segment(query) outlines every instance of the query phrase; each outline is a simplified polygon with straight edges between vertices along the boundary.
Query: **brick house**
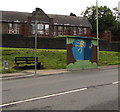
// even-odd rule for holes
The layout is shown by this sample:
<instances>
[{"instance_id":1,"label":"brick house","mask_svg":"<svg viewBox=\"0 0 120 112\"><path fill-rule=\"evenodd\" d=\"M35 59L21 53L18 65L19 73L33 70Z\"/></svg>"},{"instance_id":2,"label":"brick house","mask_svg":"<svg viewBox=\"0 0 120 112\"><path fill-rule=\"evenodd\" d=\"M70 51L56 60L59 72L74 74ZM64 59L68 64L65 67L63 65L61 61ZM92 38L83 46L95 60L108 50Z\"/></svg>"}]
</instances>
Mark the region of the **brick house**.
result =
<instances>
[{"instance_id":1,"label":"brick house","mask_svg":"<svg viewBox=\"0 0 120 112\"><path fill-rule=\"evenodd\" d=\"M53 38L60 35L73 35L77 36L84 35L89 35L92 27L90 23L87 18L83 17L75 16L57 15L51 14L46 14L42 9L36 8L36 10L31 13L21 12L7 11L0 11L0 13L2 12L2 20L0 17L0 27L2 27L2 34L11 34L9 35L15 34L22 35L26 37L31 37L35 35L35 22L37 19L37 31L38 37L44 37L49 38L49 37Z\"/></svg>"}]
</instances>

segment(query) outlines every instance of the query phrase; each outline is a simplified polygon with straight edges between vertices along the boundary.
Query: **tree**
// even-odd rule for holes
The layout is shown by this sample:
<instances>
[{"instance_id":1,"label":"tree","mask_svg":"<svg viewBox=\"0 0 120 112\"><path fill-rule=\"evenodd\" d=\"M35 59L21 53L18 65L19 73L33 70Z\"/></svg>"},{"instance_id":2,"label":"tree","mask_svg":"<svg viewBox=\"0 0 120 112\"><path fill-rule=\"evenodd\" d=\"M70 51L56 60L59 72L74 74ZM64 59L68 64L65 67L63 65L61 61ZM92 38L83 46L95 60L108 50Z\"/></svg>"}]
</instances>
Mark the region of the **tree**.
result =
<instances>
[{"instance_id":1,"label":"tree","mask_svg":"<svg viewBox=\"0 0 120 112\"><path fill-rule=\"evenodd\" d=\"M117 36L120 36L120 22L116 21L114 21L114 24L111 28L112 34ZM119 38L120 38L120 37L119 37Z\"/></svg>"},{"instance_id":2,"label":"tree","mask_svg":"<svg viewBox=\"0 0 120 112\"><path fill-rule=\"evenodd\" d=\"M116 7L114 8L113 9L113 13L117 20L118 18L118 8Z\"/></svg>"},{"instance_id":3,"label":"tree","mask_svg":"<svg viewBox=\"0 0 120 112\"><path fill-rule=\"evenodd\" d=\"M99 26L99 33L104 33L105 30L111 30L111 26L112 28L114 24L114 22L116 19L116 18L111 10L106 6L103 7L103 6L99 7L98 8L98 12ZM84 13L83 11L83 16L87 17L89 20L93 28L92 31L92 33L96 33L96 6L91 6L93 7L87 7L86 11Z\"/></svg>"}]
</instances>

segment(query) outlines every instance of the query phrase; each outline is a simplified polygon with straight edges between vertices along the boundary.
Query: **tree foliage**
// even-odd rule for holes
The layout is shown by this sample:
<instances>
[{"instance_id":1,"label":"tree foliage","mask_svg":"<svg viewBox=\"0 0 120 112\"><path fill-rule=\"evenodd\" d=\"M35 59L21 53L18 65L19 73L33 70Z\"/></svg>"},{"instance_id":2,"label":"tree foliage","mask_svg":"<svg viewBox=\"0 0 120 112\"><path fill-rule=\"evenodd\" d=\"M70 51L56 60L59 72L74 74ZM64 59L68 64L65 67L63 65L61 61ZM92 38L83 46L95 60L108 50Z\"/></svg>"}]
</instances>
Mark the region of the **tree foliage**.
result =
<instances>
[{"instance_id":1,"label":"tree foliage","mask_svg":"<svg viewBox=\"0 0 120 112\"><path fill-rule=\"evenodd\" d=\"M114 9L114 13L111 9L106 6L102 6L98 7L98 16L99 24L98 22L99 26L99 33L104 33L104 31L113 31L111 32L117 35L119 34L120 36L120 30L119 32L120 27L120 23L118 22L116 18L117 18L116 16L117 12L116 13L115 11L117 11L117 9L118 8L114 8L113 11ZM93 28L92 29L92 33L96 33L96 6L91 6L93 7L87 7L87 9L83 12L83 16L87 17L89 20Z\"/></svg>"}]
</instances>

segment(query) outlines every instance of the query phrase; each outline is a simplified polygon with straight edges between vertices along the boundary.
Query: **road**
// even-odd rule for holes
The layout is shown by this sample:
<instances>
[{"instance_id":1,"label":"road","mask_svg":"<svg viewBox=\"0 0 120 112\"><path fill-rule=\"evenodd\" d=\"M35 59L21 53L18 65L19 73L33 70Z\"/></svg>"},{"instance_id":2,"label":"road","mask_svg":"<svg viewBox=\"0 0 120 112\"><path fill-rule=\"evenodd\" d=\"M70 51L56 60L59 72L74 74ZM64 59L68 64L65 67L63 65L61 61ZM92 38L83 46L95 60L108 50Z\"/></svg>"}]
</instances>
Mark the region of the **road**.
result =
<instances>
[{"instance_id":1,"label":"road","mask_svg":"<svg viewBox=\"0 0 120 112\"><path fill-rule=\"evenodd\" d=\"M95 69L94 70L72 71L74 72L65 73L57 75L42 77L27 78L23 79L6 80L2 82L2 84L3 92L2 90L3 103L1 106L3 110L118 110L118 83L119 85L118 76L118 69L99 70Z\"/></svg>"}]
</instances>

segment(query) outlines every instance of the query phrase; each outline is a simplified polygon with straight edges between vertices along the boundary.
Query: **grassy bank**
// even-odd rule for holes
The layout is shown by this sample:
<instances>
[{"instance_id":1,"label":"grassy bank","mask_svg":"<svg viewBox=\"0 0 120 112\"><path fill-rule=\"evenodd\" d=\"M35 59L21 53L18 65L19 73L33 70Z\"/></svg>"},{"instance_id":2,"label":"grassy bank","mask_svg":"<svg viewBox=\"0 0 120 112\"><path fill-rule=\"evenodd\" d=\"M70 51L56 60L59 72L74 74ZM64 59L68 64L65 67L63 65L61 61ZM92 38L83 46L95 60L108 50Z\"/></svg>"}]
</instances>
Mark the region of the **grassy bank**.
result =
<instances>
[{"instance_id":1,"label":"grassy bank","mask_svg":"<svg viewBox=\"0 0 120 112\"><path fill-rule=\"evenodd\" d=\"M54 50L48 49L50 50L46 49L38 49L36 54L39 60L39 62L41 62L44 66L45 69L55 69L66 68L66 50ZM13 68L16 66L16 65L14 61L15 59L15 57L32 57L32 56L34 57L35 56L34 49L24 48L2 48L2 61L7 60L9 60L10 64L10 68L9 72L14 72L19 71ZM3 67L2 68L3 70Z\"/></svg>"},{"instance_id":2,"label":"grassy bank","mask_svg":"<svg viewBox=\"0 0 120 112\"><path fill-rule=\"evenodd\" d=\"M116 65L120 64L120 57L119 59L120 55L120 52L116 52L106 51L100 51L99 56L99 66L110 65Z\"/></svg>"},{"instance_id":3,"label":"grassy bank","mask_svg":"<svg viewBox=\"0 0 120 112\"><path fill-rule=\"evenodd\" d=\"M42 62L42 65L43 63L45 69L65 69L66 67L66 50L62 50L48 49L38 49L37 52L37 57L38 57L40 62ZM34 56L34 49L24 48L2 48L2 64L4 60L9 60L10 63L10 67L9 72L17 72L20 71L13 68L16 66L14 62L15 57L19 57L23 56L25 57ZM99 66L107 65L111 65L120 64L120 60L117 58L120 56L120 52L114 52L104 51L100 51L100 57ZM3 67L2 65L2 70L4 73Z\"/></svg>"}]
</instances>

